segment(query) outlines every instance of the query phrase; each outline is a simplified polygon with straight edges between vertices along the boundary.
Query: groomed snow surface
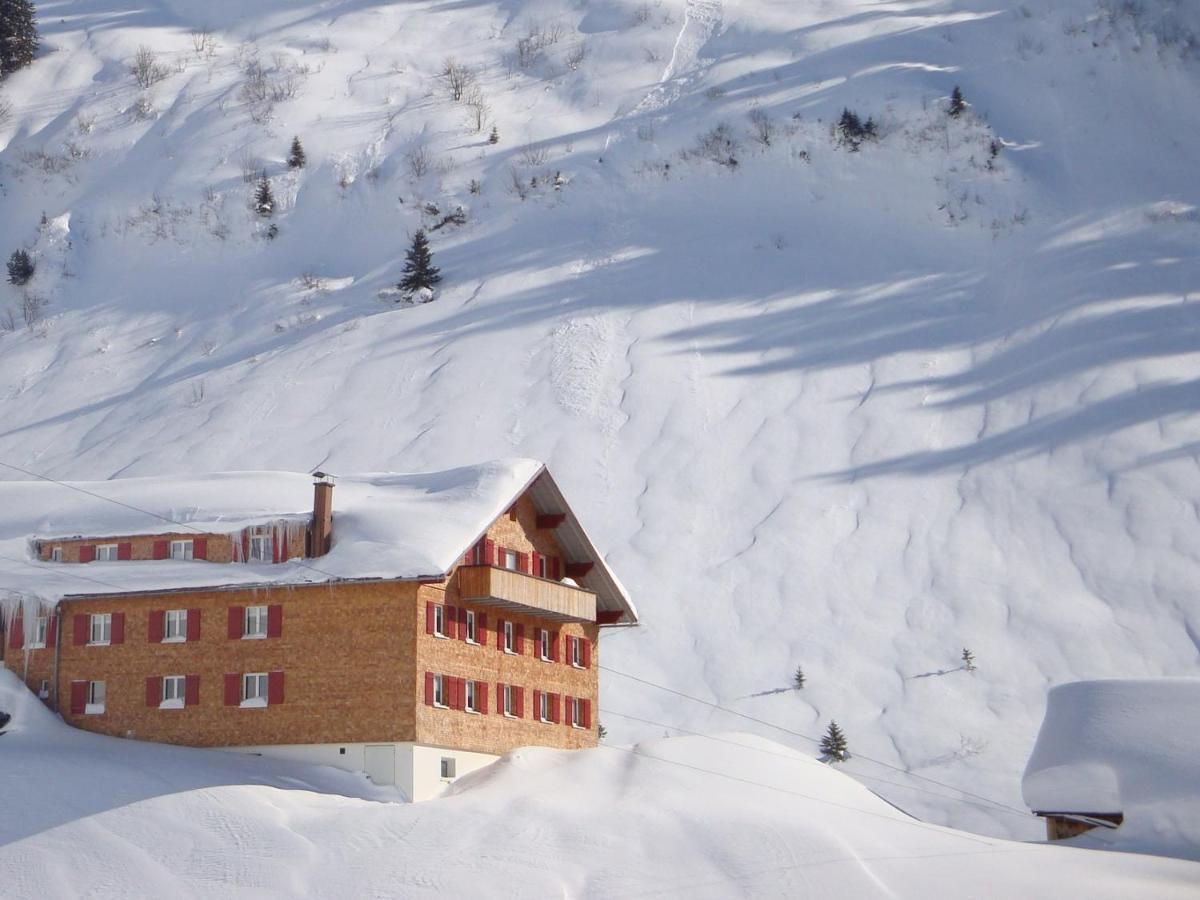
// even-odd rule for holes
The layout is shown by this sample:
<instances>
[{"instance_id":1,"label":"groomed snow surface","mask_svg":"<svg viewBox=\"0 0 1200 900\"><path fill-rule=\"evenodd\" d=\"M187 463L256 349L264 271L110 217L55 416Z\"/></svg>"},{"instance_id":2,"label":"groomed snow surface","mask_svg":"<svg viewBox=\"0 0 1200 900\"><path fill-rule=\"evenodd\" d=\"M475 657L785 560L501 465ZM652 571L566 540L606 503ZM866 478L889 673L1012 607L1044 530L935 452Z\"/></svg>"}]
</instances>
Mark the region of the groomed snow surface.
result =
<instances>
[{"instance_id":1,"label":"groomed snow surface","mask_svg":"<svg viewBox=\"0 0 1200 900\"><path fill-rule=\"evenodd\" d=\"M772 742L745 733L676 738L576 752L523 749L459 783L452 797L419 805L400 804L364 779L327 769L221 752L169 747L91 735L65 727L22 688L10 672L0 672L0 707L16 713L0 744L0 892L6 897L504 897L796 897L1081 896L1118 899L1194 897L1200 864L1152 857L1016 843L921 823L890 806L835 769Z\"/></svg>"},{"instance_id":2,"label":"groomed snow surface","mask_svg":"<svg viewBox=\"0 0 1200 900\"><path fill-rule=\"evenodd\" d=\"M605 635L602 719L614 741L749 728L802 750L836 718L855 757L845 768L921 818L992 835L1038 838L1041 823L901 772L1021 806L1020 784L1051 686L1084 679L1196 676L1200 667L1200 381L1200 195L1195 137L1200 131L1199 7L1169 0L944 0L742 0L423 2L352 0L79 0L42 5L45 56L0 87L13 112L0 129L0 256L28 245L39 266L28 290L47 301L42 319L24 327L20 291L0 284L0 307L14 307L18 329L0 336L0 462L77 481L237 470L432 471L514 456L543 459L638 606L643 625ZM379 294L398 280L409 233L425 225L444 279L435 302L407 307ZM438 77L448 55L475 70L501 139L491 145ZM881 138L850 153L830 132L844 106L877 119ZM276 191L275 239L247 203L263 168ZM751 723L610 672L634 673L789 730ZM140 44L158 53L163 79L139 89L128 67ZM553 840L603 840L582 815ZM308 168L290 172L283 159L296 133L308 150ZM945 103L959 83L970 113L950 120ZM279 100L255 100L255 72L264 71ZM518 38L544 45L522 66ZM803 692L786 689L797 665L808 675ZM437 226L461 204L467 224ZM961 668L961 648L974 651L977 670Z\"/></svg>"}]
</instances>

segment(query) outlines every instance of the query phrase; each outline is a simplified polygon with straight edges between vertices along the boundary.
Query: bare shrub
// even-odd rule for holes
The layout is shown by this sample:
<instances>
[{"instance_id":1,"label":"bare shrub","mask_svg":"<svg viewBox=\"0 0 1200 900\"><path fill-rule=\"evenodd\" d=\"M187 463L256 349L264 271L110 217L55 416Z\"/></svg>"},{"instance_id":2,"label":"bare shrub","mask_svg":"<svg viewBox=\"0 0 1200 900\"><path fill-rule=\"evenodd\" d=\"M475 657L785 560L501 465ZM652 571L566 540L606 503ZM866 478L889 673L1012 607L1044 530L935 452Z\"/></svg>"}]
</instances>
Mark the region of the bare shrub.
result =
<instances>
[{"instance_id":1,"label":"bare shrub","mask_svg":"<svg viewBox=\"0 0 1200 900\"><path fill-rule=\"evenodd\" d=\"M163 80L170 74L169 69L165 66L160 64L154 51L148 45L141 45L137 50L130 70L139 86L145 90Z\"/></svg>"},{"instance_id":2,"label":"bare shrub","mask_svg":"<svg viewBox=\"0 0 1200 900\"><path fill-rule=\"evenodd\" d=\"M750 111L749 115L754 139L765 147L770 146L775 135L775 126L767 112L758 107Z\"/></svg>"},{"instance_id":3,"label":"bare shrub","mask_svg":"<svg viewBox=\"0 0 1200 900\"><path fill-rule=\"evenodd\" d=\"M653 142L655 139L655 125L651 122L643 122L638 124L636 131L636 135L638 139L644 142Z\"/></svg>"},{"instance_id":4,"label":"bare shrub","mask_svg":"<svg viewBox=\"0 0 1200 900\"><path fill-rule=\"evenodd\" d=\"M87 135L93 132L96 120L95 114L85 114L79 111L75 118L75 124L77 132L82 135Z\"/></svg>"},{"instance_id":5,"label":"bare shrub","mask_svg":"<svg viewBox=\"0 0 1200 900\"><path fill-rule=\"evenodd\" d=\"M531 24L525 36L517 40L516 47L516 63L521 68L528 68L536 62L544 49L558 42L563 36L563 26L557 22L550 24Z\"/></svg>"},{"instance_id":6,"label":"bare shrub","mask_svg":"<svg viewBox=\"0 0 1200 900\"><path fill-rule=\"evenodd\" d=\"M211 56L210 48L214 48L215 42L211 32L207 29L195 29L190 32L190 36L193 48L197 56Z\"/></svg>"},{"instance_id":7,"label":"bare shrub","mask_svg":"<svg viewBox=\"0 0 1200 900\"><path fill-rule=\"evenodd\" d=\"M725 96L726 92L721 86L712 86L707 89L706 90L704 95L707 100L714 101L721 99Z\"/></svg>"},{"instance_id":8,"label":"bare shrub","mask_svg":"<svg viewBox=\"0 0 1200 900\"><path fill-rule=\"evenodd\" d=\"M534 167L543 165L547 162L549 155L549 150L545 146L538 147L528 144L521 149L521 160L524 165L528 167Z\"/></svg>"},{"instance_id":9,"label":"bare shrub","mask_svg":"<svg viewBox=\"0 0 1200 900\"><path fill-rule=\"evenodd\" d=\"M459 63L451 57L447 57L445 61L440 76L446 86L452 101L457 102L462 100L475 80L475 76L471 69Z\"/></svg>"},{"instance_id":10,"label":"bare shrub","mask_svg":"<svg viewBox=\"0 0 1200 900\"><path fill-rule=\"evenodd\" d=\"M510 167L509 172L509 192L515 194L522 200L527 199L532 188L529 182L526 181L524 175L515 167Z\"/></svg>"},{"instance_id":11,"label":"bare shrub","mask_svg":"<svg viewBox=\"0 0 1200 900\"><path fill-rule=\"evenodd\" d=\"M301 274L300 279L301 285L307 290L317 292L325 291L327 286L324 278L310 271Z\"/></svg>"},{"instance_id":12,"label":"bare shrub","mask_svg":"<svg viewBox=\"0 0 1200 900\"><path fill-rule=\"evenodd\" d=\"M11 119L13 107L10 101L3 97L0 97L0 126L4 125Z\"/></svg>"},{"instance_id":13,"label":"bare shrub","mask_svg":"<svg viewBox=\"0 0 1200 900\"><path fill-rule=\"evenodd\" d=\"M295 72L287 71L282 73L270 82L270 97L273 102L279 102L295 98L299 92L300 78Z\"/></svg>"},{"instance_id":14,"label":"bare shrub","mask_svg":"<svg viewBox=\"0 0 1200 900\"><path fill-rule=\"evenodd\" d=\"M485 125L491 108L486 101L482 90L478 84L472 84L464 97L464 101L470 112L472 122L475 132L481 132Z\"/></svg>"},{"instance_id":15,"label":"bare shrub","mask_svg":"<svg viewBox=\"0 0 1200 900\"><path fill-rule=\"evenodd\" d=\"M21 312L24 323L31 328L44 318L45 309L48 305L48 301L44 296L31 292L25 292L22 297L21 304Z\"/></svg>"},{"instance_id":16,"label":"bare shrub","mask_svg":"<svg viewBox=\"0 0 1200 900\"><path fill-rule=\"evenodd\" d=\"M588 47L585 41L580 41L572 46L567 52L565 62L569 69L576 71L585 60L588 54Z\"/></svg>"},{"instance_id":17,"label":"bare shrub","mask_svg":"<svg viewBox=\"0 0 1200 900\"><path fill-rule=\"evenodd\" d=\"M696 156L733 169L739 164L736 155L741 147L734 135L732 129L725 123L720 123L711 130L698 136L694 150L684 152L685 159L689 156Z\"/></svg>"},{"instance_id":18,"label":"bare shrub","mask_svg":"<svg viewBox=\"0 0 1200 900\"><path fill-rule=\"evenodd\" d=\"M656 63L661 61L661 55L656 49L649 47L644 47L643 50L645 60L649 63Z\"/></svg>"},{"instance_id":19,"label":"bare shrub","mask_svg":"<svg viewBox=\"0 0 1200 900\"><path fill-rule=\"evenodd\" d=\"M10 333L16 330L16 325L15 314L12 308L8 306L0 315L0 334L6 333Z\"/></svg>"},{"instance_id":20,"label":"bare shrub","mask_svg":"<svg viewBox=\"0 0 1200 900\"><path fill-rule=\"evenodd\" d=\"M248 104L261 103L267 100L270 93L266 68L262 64L256 56L250 56L242 67L243 81L239 93L240 98Z\"/></svg>"},{"instance_id":21,"label":"bare shrub","mask_svg":"<svg viewBox=\"0 0 1200 900\"><path fill-rule=\"evenodd\" d=\"M152 100L148 94L143 93L138 97L130 108L130 113L134 119L140 121L149 119L154 117L155 111Z\"/></svg>"},{"instance_id":22,"label":"bare shrub","mask_svg":"<svg viewBox=\"0 0 1200 900\"><path fill-rule=\"evenodd\" d=\"M414 146L406 155L409 172L412 177L418 179L424 177L431 169L433 162L433 157L428 145L422 142Z\"/></svg>"},{"instance_id":23,"label":"bare shrub","mask_svg":"<svg viewBox=\"0 0 1200 900\"><path fill-rule=\"evenodd\" d=\"M636 25L641 25L646 23L650 20L652 12L649 2L644 2L635 8L633 15L633 23Z\"/></svg>"},{"instance_id":24,"label":"bare shrub","mask_svg":"<svg viewBox=\"0 0 1200 900\"><path fill-rule=\"evenodd\" d=\"M262 168L262 163L260 159L247 148L242 151L239 160L243 183L251 183L256 180Z\"/></svg>"}]
</instances>

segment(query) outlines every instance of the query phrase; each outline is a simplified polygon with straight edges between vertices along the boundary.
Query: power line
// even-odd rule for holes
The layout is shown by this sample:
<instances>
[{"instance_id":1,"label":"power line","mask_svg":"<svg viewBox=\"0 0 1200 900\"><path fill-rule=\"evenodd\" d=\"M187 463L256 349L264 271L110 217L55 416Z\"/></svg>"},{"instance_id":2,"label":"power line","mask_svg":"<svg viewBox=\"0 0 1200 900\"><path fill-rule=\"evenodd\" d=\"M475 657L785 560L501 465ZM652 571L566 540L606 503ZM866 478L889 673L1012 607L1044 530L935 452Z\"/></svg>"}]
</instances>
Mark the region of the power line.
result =
<instances>
[{"instance_id":1,"label":"power line","mask_svg":"<svg viewBox=\"0 0 1200 900\"><path fill-rule=\"evenodd\" d=\"M4 467L38 479L70 489L93 498L113 504L160 520L198 534L211 534L186 522L180 522L170 517L87 490L76 485L49 477L0 460L0 467ZM328 572L298 559L288 560L288 562L336 580L343 580L343 576Z\"/></svg>"},{"instance_id":2,"label":"power line","mask_svg":"<svg viewBox=\"0 0 1200 900\"><path fill-rule=\"evenodd\" d=\"M820 740L811 736L760 718L755 717L637 676L622 672L600 664L599 669L666 692L752 722L801 738L819 746ZM1000 801L970 792L965 790L861 754L855 754L856 758L872 763L912 778L917 779L955 791L965 796L1015 812L1025 813Z\"/></svg>"},{"instance_id":3,"label":"power line","mask_svg":"<svg viewBox=\"0 0 1200 900\"><path fill-rule=\"evenodd\" d=\"M125 590L121 586L95 578L66 570L60 572L56 571L55 574L61 574L119 590ZM1 560L22 564L34 568L43 568L29 561L0 555ZM6 588L16 593L21 593L22 591L18 589Z\"/></svg>"},{"instance_id":4,"label":"power line","mask_svg":"<svg viewBox=\"0 0 1200 900\"><path fill-rule=\"evenodd\" d=\"M987 801L990 805L947 795L909 784L905 784L858 772L846 773L856 779L862 778L879 783L973 806L993 812L1006 812L1028 821L1032 817L1029 813L1001 804L997 801ZM678 726L634 716L603 707L601 712L649 725L670 729L682 734L699 738L781 758L795 762L794 756L699 732L689 730ZM960 791L951 785L950 790Z\"/></svg>"}]
</instances>

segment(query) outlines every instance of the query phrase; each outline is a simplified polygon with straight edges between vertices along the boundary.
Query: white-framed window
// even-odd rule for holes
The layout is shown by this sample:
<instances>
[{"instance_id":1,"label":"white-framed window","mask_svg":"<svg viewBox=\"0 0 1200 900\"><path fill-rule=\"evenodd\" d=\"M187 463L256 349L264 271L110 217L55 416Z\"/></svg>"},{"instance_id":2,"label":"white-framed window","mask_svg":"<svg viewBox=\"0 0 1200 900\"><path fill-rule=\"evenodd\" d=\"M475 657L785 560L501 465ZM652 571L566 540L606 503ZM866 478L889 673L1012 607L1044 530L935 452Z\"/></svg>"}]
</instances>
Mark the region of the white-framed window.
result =
<instances>
[{"instance_id":1,"label":"white-framed window","mask_svg":"<svg viewBox=\"0 0 1200 900\"><path fill-rule=\"evenodd\" d=\"M162 679L162 693L160 707L166 709L183 708L185 704L185 676L179 675L177 676L167 676Z\"/></svg>"},{"instance_id":2,"label":"white-framed window","mask_svg":"<svg viewBox=\"0 0 1200 900\"><path fill-rule=\"evenodd\" d=\"M443 605L438 604L433 607L434 622L433 629L434 635L438 637L446 637L446 611Z\"/></svg>"},{"instance_id":3,"label":"white-framed window","mask_svg":"<svg viewBox=\"0 0 1200 900\"><path fill-rule=\"evenodd\" d=\"M443 779L454 779L456 776L456 760L453 758L444 757L440 759L440 777Z\"/></svg>"},{"instance_id":4,"label":"white-framed window","mask_svg":"<svg viewBox=\"0 0 1200 900\"><path fill-rule=\"evenodd\" d=\"M48 630L48 622L49 620L47 615L38 615L34 621L33 631L29 645L30 648L44 648L46 645Z\"/></svg>"},{"instance_id":5,"label":"white-framed window","mask_svg":"<svg viewBox=\"0 0 1200 900\"><path fill-rule=\"evenodd\" d=\"M550 722L550 698L547 693L543 692L539 694L539 704L538 715L539 721L546 723Z\"/></svg>"},{"instance_id":6,"label":"white-framed window","mask_svg":"<svg viewBox=\"0 0 1200 900\"><path fill-rule=\"evenodd\" d=\"M516 628L513 622L506 621L503 623L504 643L503 648L505 653L516 653L516 643L515 638Z\"/></svg>"},{"instance_id":7,"label":"white-framed window","mask_svg":"<svg viewBox=\"0 0 1200 900\"><path fill-rule=\"evenodd\" d=\"M63 547L57 546L52 548L50 558L54 562L62 562L63 558Z\"/></svg>"},{"instance_id":8,"label":"white-framed window","mask_svg":"<svg viewBox=\"0 0 1200 900\"><path fill-rule=\"evenodd\" d=\"M273 562L273 542L271 534L263 534L250 536L250 550L249 559L253 562Z\"/></svg>"},{"instance_id":9,"label":"white-framed window","mask_svg":"<svg viewBox=\"0 0 1200 900\"><path fill-rule=\"evenodd\" d=\"M552 661L552 633L547 629L541 629L539 633L539 658L543 661Z\"/></svg>"},{"instance_id":10,"label":"white-framed window","mask_svg":"<svg viewBox=\"0 0 1200 900\"><path fill-rule=\"evenodd\" d=\"M268 703L268 673L248 673L243 675L242 684L242 692L241 707L265 707Z\"/></svg>"},{"instance_id":11,"label":"white-framed window","mask_svg":"<svg viewBox=\"0 0 1200 900\"><path fill-rule=\"evenodd\" d=\"M503 715L510 717L515 717L516 713L516 709L514 693L514 687L511 685L504 685L502 689L502 694L501 698Z\"/></svg>"},{"instance_id":12,"label":"white-framed window","mask_svg":"<svg viewBox=\"0 0 1200 900\"><path fill-rule=\"evenodd\" d=\"M268 607L264 606L251 606L245 608L245 616L243 637L252 639L263 638L267 636Z\"/></svg>"},{"instance_id":13,"label":"white-framed window","mask_svg":"<svg viewBox=\"0 0 1200 900\"><path fill-rule=\"evenodd\" d=\"M87 714L103 714L105 711L106 699L106 686L104 681L90 681L88 684L87 701L84 712Z\"/></svg>"},{"instance_id":14,"label":"white-framed window","mask_svg":"<svg viewBox=\"0 0 1200 900\"><path fill-rule=\"evenodd\" d=\"M37 695L41 699L47 699L49 696L49 681L46 679L41 679Z\"/></svg>"},{"instance_id":15,"label":"white-framed window","mask_svg":"<svg viewBox=\"0 0 1200 900\"><path fill-rule=\"evenodd\" d=\"M466 684L464 709L469 712L479 712L479 703L477 682L473 681L467 681Z\"/></svg>"},{"instance_id":16,"label":"white-framed window","mask_svg":"<svg viewBox=\"0 0 1200 900\"><path fill-rule=\"evenodd\" d=\"M172 540L170 543L170 558L177 560L192 560L194 557L194 541L189 539L187 540Z\"/></svg>"},{"instance_id":17,"label":"white-framed window","mask_svg":"<svg viewBox=\"0 0 1200 900\"><path fill-rule=\"evenodd\" d=\"M101 561L114 561L118 560L118 544L101 544L96 546L96 560Z\"/></svg>"},{"instance_id":18,"label":"white-framed window","mask_svg":"<svg viewBox=\"0 0 1200 900\"><path fill-rule=\"evenodd\" d=\"M518 555L516 551L508 550L500 550L502 567L509 570L518 570Z\"/></svg>"},{"instance_id":19,"label":"white-framed window","mask_svg":"<svg viewBox=\"0 0 1200 900\"><path fill-rule=\"evenodd\" d=\"M440 675L434 675L433 680L433 686L434 692L433 697L435 707L446 708L448 705L447 688L444 676Z\"/></svg>"},{"instance_id":20,"label":"white-framed window","mask_svg":"<svg viewBox=\"0 0 1200 900\"><path fill-rule=\"evenodd\" d=\"M110 644L111 640L111 626L112 618L110 613L102 614L91 614L90 619L90 631L89 644Z\"/></svg>"},{"instance_id":21,"label":"white-framed window","mask_svg":"<svg viewBox=\"0 0 1200 900\"><path fill-rule=\"evenodd\" d=\"M572 667L583 668L583 643L582 638L574 637L569 639L570 659Z\"/></svg>"},{"instance_id":22,"label":"white-framed window","mask_svg":"<svg viewBox=\"0 0 1200 900\"><path fill-rule=\"evenodd\" d=\"M478 643L477 622L477 617L475 612L471 610L466 610L466 640L470 643Z\"/></svg>"},{"instance_id":23,"label":"white-framed window","mask_svg":"<svg viewBox=\"0 0 1200 900\"><path fill-rule=\"evenodd\" d=\"M186 640L187 622L187 610L167 610L164 617L164 642L181 642Z\"/></svg>"},{"instance_id":24,"label":"white-framed window","mask_svg":"<svg viewBox=\"0 0 1200 900\"><path fill-rule=\"evenodd\" d=\"M568 698L570 721L573 728L583 728L582 721L582 716L583 702L578 698Z\"/></svg>"}]
</instances>

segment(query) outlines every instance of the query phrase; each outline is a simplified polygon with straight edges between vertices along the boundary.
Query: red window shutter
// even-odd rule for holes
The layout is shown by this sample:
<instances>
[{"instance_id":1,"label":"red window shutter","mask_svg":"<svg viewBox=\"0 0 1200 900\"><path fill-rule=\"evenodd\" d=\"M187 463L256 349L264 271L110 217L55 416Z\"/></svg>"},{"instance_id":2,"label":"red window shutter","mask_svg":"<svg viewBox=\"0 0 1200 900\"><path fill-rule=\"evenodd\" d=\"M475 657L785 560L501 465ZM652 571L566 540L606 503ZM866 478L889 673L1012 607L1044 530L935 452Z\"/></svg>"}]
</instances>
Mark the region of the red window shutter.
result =
<instances>
[{"instance_id":1,"label":"red window shutter","mask_svg":"<svg viewBox=\"0 0 1200 900\"><path fill-rule=\"evenodd\" d=\"M89 563L95 560L96 556L96 550L95 545L81 545L79 549L79 559L80 563Z\"/></svg>"},{"instance_id":2,"label":"red window shutter","mask_svg":"<svg viewBox=\"0 0 1200 900\"><path fill-rule=\"evenodd\" d=\"M14 649L20 649L24 646L23 623L23 618L13 618L10 624L10 646Z\"/></svg>"},{"instance_id":3,"label":"red window shutter","mask_svg":"<svg viewBox=\"0 0 1200 900\"><path fill-rule=\"evenodd\" d=\"M580 724L585 728L589 729L592 727L591 714L591 699L583 699L580 701L582 722Z\"/></svg>"},{"instance_id":4,"label":"red window shutter","mask_svg":"<svg viewBox=\"0 0 1200 900\"><path fill-rule=\"evenodd\" d=\"M556 662L560 661L560 636L558 632L554 632L551 637L551 650L550 655L552 660Z\"/></svg>"},{"instance_id":5,"label":"red window shutter","mask_svg":"<svg viewBox=\"0 0 1200 900\"><path fill-rule=\"evenodd\" d=\"M541 720L541 700L542 692L534 688L532 697L533 707L532 714L532 718L539 721Z\"/></svg>"},{"instance_id":6,"label":"red window shutter","mask_svg":"<svg viewBox=\"0 0 1200 900\"><path fill-rule=\"evenodd\" d=\"M153 643L162 642L164 634L164 626L165 612L161 610L150 610L148 618L148 641Z\"/></svg>"},{"instance_id":7,"label":"red window shutter","mask_svg":"<svg viewBox=\"0 0 1200 900\"><path fill-rule=\"evenodd\" d=\"M272 638L281 637L282 633L282 605L270 605L268 609L267 636Z\"/></svg>"},{"instance_id":8,"label":"red window shutter","mask_svg":"<svg viewBox=\"0 0 1200 900\"><path fill-rule=\"evenodd\" d=\"M241 697L241 675L236 673L227 673L224 677L224 704L227 706L239 706Z\"/></svg>"},{"instance_id":9,"label":"red window shutter","mask_svg":"<svg viewBox=\"0 0 1200 900\"><path fill-rule=\"evenodd\" d=\"M431 602L427 602L425 616L425 630L427 635L434 635L435 615L434 608L435 604Z\"/></svg>"},{"instance_id":10,"label":"red window shutter","mask_svg":"<svg viewBox=\"0 0 1200 900\"><path fill-rule=\"evenodd\" d=\"M518 718L524 718L524 689L521 687L513 686L515 713Z\"/></svg>"},{"instance_id":11,"label":"red window shutter","mask_svg":"<svg viewBox=\"0 0 1200 900\"><path fill-rule=\"evenodd\" d=\"M504 714L504 684L499 682L495 684L496 691L495 696L496 714Z\"/></svg>"},{"instance_id":12,"label":"red window shutter","mask_svg":"<svg viewBox=\"0 0 1200 900\"><path fill-rule=\"evenodd\" d=\"M515 629L515 652L522 655L524 646L524 625L521 623L517 623Z\"/></svg>"},{"instance_id":13,"label":"red window shutter","mask_svg":"<svg viewBox=\"0 0 1200 900\"><path fill-rule=\"evenodd\" d=\"M88 685L88 681L71 681L70 708L71 714L84 714L87 700Z\"/></svg>"},{"instance_id":14,"label":"red window shutter","mask_svg":"<svg viewBox=\"0 0 1200 900\"><path fill-rule=\"evenodd\" d=\"M284 702L284 671L273 671L268 674L268 705L278 705Z\"/></svg>"},{"instance_id":15,"label":"red window shutter","mask_svg":"<svg viewBox=\"0 0 1200 900\"><path fill-rule=\"evenodd\" d=\"M186 628L186 637L187 641L197 641L200 639L201 609L187 609Z\"/></svg>"},{"instance_id":16,"label":"red window shutter","mask_svg":"<svg viewBox=\"0 0 1200 900\"><path fill-rule=\"evenodd\" d=\"M468 637L468 623L467 625L468 612L465 607L461 607L458 609L459 621L459 635L462 641L467 641Z\"/></svg>"},{"instance_id":17,"label":"red window shutter","mask_svg":"<svg viewBox=\"0 0 1200 900\"><path fill-rule=\"evenodd\" d=\"M185 706L195 706L199 704L199 692L200 676L196 674L185 676Z\"/></svg>"},{"instance_id":18,"label":"red window shutter","mask_svg":"<svg viewBox=\"0 0 1200 900\"><path fill-rule=\"evenodd\" d=\"M279 535L274 535L272 542L272 562L278 564L286 559L286 549L283 542L277 539Z\"/></svg>"},{"instance_id":19,"label":"red window shutter","mask_svg":"<svg viewBox=\"0 0 1200 900\"><path fill-rule=\"evenodd\" d=\"M84 645L88 642L89 634L90 617L85 614L76 614L73 619L73 645L80 646Z\"/></svg>"},{"instance_id":20,"label":"red window shutter","mask_svg":"<svg viewBox=\"0 0 1200 900\"><path fill-rule=\"evenodd\" d=\"M250 539L248 530L244 530L241 537L242 545L242 562L249 562L250 558Z\"/></svg>"},{"instance_id":21,"label":"red window shutter","mask_svg":"<svg viewBox=\"0 0 1200 900\"><path fill-rule=\"evenodd\" d=\"M424 688L425 704L428 706L434 706L434 674L427 671L425 674L425 681Z\"/></svg>"},{"instance_id":22,"label":"red window shutter","mask_svg":"<svg viewBox=\"0 0 1200 900\"><path fill-rule=\"evenodd\" d=\"M535 626L533 630L533 657L540 659L541 655L541 633L543 629Z\"/></svg>"},{"instance_id":23,"label":"red window shutter","mask_svg":"<svg viewBox=\"0 0 1200 900\"><path fill-rule=\"evenodd\" d=\"M484 539L483 546L483 564L489 566L493 566L497 565L497 561L496 546L494 541L489 539Z\"/></svg>"},{"instance_id":24,"label":"red window shutter","mask_svg":"<svg viewBox=\"0 0 1200 900\"><path fill-rule=\"evenodd\" d=\"M245 612L245 608L240 606L233 606L228 609L228 619L227 634L229 639L241 639L244 632Z\"/></svg>"},{"instance_id":25,"label":"red window shutter","mask_svg":"<svg viewBox=\"0 0 1200 900\"><path fill-rule=\"evenodd\" d=\"M581 661L582 665L585 669L591 667L591 658L592 652L591 642L585 638L579 638L581 646Z\"/></svg>"},{"instance_id":26,"label":"red window shutter","mask_svg":"<svg viewBox=\"0 0 1200 900\"><path fill-rule=\"evenodd\" d=\"M555 723L559 722L561 718L560 701L560 695L551 692L548 703L551 721Z\"/></svg>"},{"instance_id":27,"label":"red window shutter","mask_svg":"<svg viewBox=\"0 0 1200 900\"><path fill-rule=\"evenodd\" d=\"M477 641L481 646L487 646L487 618L486 614L477 612L476 617Z\"/></svg>"},{"instance_id":28,"label":"red window shutter","mask_svg":"<svg viewBox=\"0 0 1200 900\"><path fill-rule=\"evenodd\" d=\"M517 570L524 573L530 573L530 559L529 554L521 552L517 552Z\"/></svg>"},{"instance_id":29,"label":"red window shutter","mask_svg":"<svg viewBox=\"0 0 1200 900\"><path fill-rule=\"evenodd\" d=\"M551 558L551 578L555 580L561 580L561 560L557 557Z\"/></svg>"},{"instance_id":30,"label":"red window shutter","mask_svg":"<svg viewBox=\"0 0 1200 900\"><path fill-rule=\"evenodd\" d=\"M478 706L478 711L482 714L488 714L488 685L484 682L477 682L476 686Z\"/></svg>"},{"instance_id":31,"label":"red window shutter","mask_svg":"<svg viewBox=\"0 0 1200 900\"><path fill-rule=\"evenodd\" d=\"M118 560L132 560L132 545L128 542L123 542L118 544Z\"/></svg>"},{"instance_id":32,"label":"red window shutter","mask_svg":"<svg viewBox=\"0 0 1200 900\"><path fill-rule=\"evenodd\" d=\"M111 644L119 644L123 643L124 639L125 613L121 612L113 612L111 618Z\"/></svg>"},{"instance_id":33,"label":"red window shutter","mask_svg":"<svg viewBox=\"0 0 1200 900\"><path fill-rule=\"evenodd\" d=\"M574 725L573 718L572 699L569 695L564 698L565 715L564 718L564 723L568 726Z\"/></svg>"},{"instance_id":34,"label":"red window shutter","mask_svg":"<svg viewBox=\"0 0 1200 900\"><path fill-rule=\"evenodd\" d=\"M169 542L165 540L157 540L153 542L152 553L152 558L158 560L167 559L169 556Z\"/></svg>"},{"instance_id":35,"label":"red window shutter","mask_svg":"<svg viewBox=\"0 0 1200 900\"><path fill-rule=\"evenodd\" d=\"M446 693L446 705L452 709L458 709L458 688L457 679L451 676L443 676L443 680Z\"/></svg>"},{"instance_id":36,"label":"red window shutter","mask_svg":"<svg viewBox=\"0 0 1200 900\"><path fill-rule=\"evenodd\" d=\"M193 541L193 558L196 560L207 560L207 538L195 538Z\"/></svg>"},{"instance_id":37,"label":"red window shutter","mask_svg":"<svg viewBox=\"0 0 1200 900\"><path fill-rule=\"evenodd\" d=\"M451 606L445 606L445 636L454 639L457 635L458 608Z\"/></svg>"},{"instance_id":38,"label":"red window shutter","mask_svg":"<svg viewBox=\"0 0 1200 900\"><path fill-rule=\"evenodd\" d=\"M497 649L503 651L505 643L505 620L501 619L497 619L496 636L497 636L496 645Z\"/></svg>"},{"instance_id":39,"label":"red window shutter","mask_svg":"<svg viewBox=\"0 0 1200 900\"><path fill-rule=\"evenodd\" d=\"M536 551L532 551L530 555L530 574L537 576L541 575L539 564L540 561L543 557Z\"/></svg>"},{"instance_id":40,"label":"red window shutter","mask_svg":"<svg viewBox=\"0 0 1200 900\"><path fill-rule=\"evenodd\" d=\"M54 613L48 615L47 636L47 647L53 647L57 645L58 614Z\"/></svg>"},{"instance_id":41,"label":"red window shutter","mask_svg":"<svg viewBox=\"0 0 1200 900\"><path fill-rule=\"evenodd\" d=\"M162 678L157 676L146 677L146 707L155 707L159 706L162 696Z\"/></svg>"}]
</instances>

